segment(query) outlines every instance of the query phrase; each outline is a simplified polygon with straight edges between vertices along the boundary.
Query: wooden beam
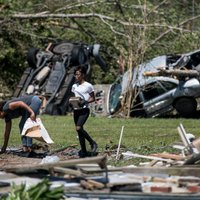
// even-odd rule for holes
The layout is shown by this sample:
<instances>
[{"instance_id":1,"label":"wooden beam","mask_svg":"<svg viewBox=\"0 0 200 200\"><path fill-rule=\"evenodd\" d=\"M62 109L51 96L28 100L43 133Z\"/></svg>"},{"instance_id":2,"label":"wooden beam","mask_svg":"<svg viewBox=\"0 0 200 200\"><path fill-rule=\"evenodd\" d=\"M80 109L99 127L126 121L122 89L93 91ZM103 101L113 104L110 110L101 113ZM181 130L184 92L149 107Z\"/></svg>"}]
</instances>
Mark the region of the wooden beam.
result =
<instances>
[{"instance_id":1,"label":"wooden beam","mask_svg":"<svg viewBox=\"0 0 200 200\"><path fill-rule=\"evenodd\" d=\"M23 164L25 165L18 167L14 166L6 167L8 166L4 166L0 169L7 172L11 172L22 173L29 171L33 171L41 169L45 169L48 170L54 167L63 167L72 166L77 164L90 163L96 163L102 168L106 168L106 166L107 156L105 155L102 156L92 157L77 159L73 159L65 161L61 161L54 163L35 164L29 165L31 164Z\"/></svg>"},{"instance_id":2,"label":"wooden beam","mask_svg":"<svg viewBox=\"0 0 200 200\"><path fill-rule=\"evenodd\" d=\"M193 176L200 177L200 170L199 165L193 165L192 167L188 165L184 165L186 166L168 167L119 167L107 169L107 172L113 172L120 171L126 173L142 174L147 175L158 174L162 174L176 176ZM83 170L81 170L85 173L102 173L106 171L103 169L99 169L94 170L90 169L89 170L85 169Z\"/></svg>"},{"instance_id":3,"label":"wooden beam","mask_svg":"<svg viewBox=\"0 0 200 200\"><path fill-rule=\"evenodd\" d=\"M172 154L168 153L154 153L156 154L152 154L149 156L162 157L160 158L171 159L180 161L185 159L185 157L181 155Z\"/></svg>"},{"instance_id":4,"label":"wooden beam","mask_svg":"<svg viewBox=\"0 0 200 200\"><path fill-rule=\"evenodd\" d=\"M199 72L196 70L182 70L178 69L168 70L161 68L159 68L157 69L161 71L151 72L153 71L148 71L143 73L144 76L169 76L184 77L199 77Z\"/></svg>"},{"instance_id":5,"label":"wooden beam","mask_svg":"<svg viewBox=\"0 0 200 200\"><path fill-rule=\"evenodd\" d=\"M125 153L127 152L121 154L124 156L126 156L136 158L141 158L153 160L157 160L169 163L170 163L174 162L170 159L166 159L154 156L143 155L131 153Z\"/></svg>"},{"instance_id":6,"label":"wooden beam","mask_svg":"<svg viewBox=\"0 0 200 200\"><path fill-rule=\"evenodd\" d=\"M119 154L121 143L122 138L123 134L124 126L122 126L121 130L120 137L117 150L116 159L117 161L119 158Z\"/></svg>"},{"instance_id":7,"label":"wooden beam","mask_svg":"<svg viewBox=\"0 0 200 200\"><path fill-rule=\"evenodd\" d=\"M149 168L144 167L138 168L127 168L122 170L123 172L130 173L134 173L147 174L151 175L152 174L165 174L175 176L193 176L200 177L200 170L199 166L197 167L147 167Z\"/></svg>"},{"instance_id":8,"label":"wooden beam","mask_svg":"<svg viewBox=\"0 0 200 200\"><path fill-rule=\"evenodd\" d=\"M79 170L75 170L67 168L61 167L53 167L53 171L56 172L57 172L70 175L78 176L82 176L82 174Z\"/></svg>"}]
</instances>

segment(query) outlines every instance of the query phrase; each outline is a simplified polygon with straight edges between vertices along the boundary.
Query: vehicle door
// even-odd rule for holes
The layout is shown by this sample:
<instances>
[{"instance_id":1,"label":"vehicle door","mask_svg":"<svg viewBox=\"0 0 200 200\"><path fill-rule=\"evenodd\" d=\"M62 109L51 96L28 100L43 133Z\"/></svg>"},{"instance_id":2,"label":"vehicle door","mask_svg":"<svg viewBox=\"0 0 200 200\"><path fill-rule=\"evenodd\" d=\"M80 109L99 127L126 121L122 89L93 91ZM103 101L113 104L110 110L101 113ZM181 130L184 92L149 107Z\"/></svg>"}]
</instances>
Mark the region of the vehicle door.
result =
<instances>
[{"instance_id":1,"label":"vehicle door","mask_svg":"<svg viewBox=\"0 0 200 200\"><path fill-rule=\"evenodd\" d=\"M121 77L118 79L117 79L115 83L111 85L108 92L107 103L107 110L108 114L112 114L111 115L118 111L121 106L120 99L121 92L122 90L121 81Z\"/></svg>"},{"instance_id":2,"label":"vehicle door","mask_svg":"<svg viewBox=\"0 0 200 200\"><path fill-rule=\"evenodd\" d=\"M173 94L177 85L176 83L168 81L161 80L157 80L155 81L150 83L146 85L142 88L141 96L143 99L143 105L147 116L158 116L169 111L173 109L172 103L173 101Z\"/></svg>"}]
</instances>

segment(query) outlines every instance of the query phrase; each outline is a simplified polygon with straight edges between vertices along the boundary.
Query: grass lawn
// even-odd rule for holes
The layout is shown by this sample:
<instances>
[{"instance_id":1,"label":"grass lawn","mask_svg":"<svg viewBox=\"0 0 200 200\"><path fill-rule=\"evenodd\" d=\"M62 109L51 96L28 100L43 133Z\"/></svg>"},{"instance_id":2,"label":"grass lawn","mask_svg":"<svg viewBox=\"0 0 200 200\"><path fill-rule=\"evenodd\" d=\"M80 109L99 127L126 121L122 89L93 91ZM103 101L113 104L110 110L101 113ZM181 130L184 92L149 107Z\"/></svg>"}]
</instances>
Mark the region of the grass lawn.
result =
<instances>
[{"instance_id":1,"label":"grass lawn","mask_svg":"<svg viewBox=\"0 0 200 200\"><path fill-rule=\"evenodd\" d=\"M95 139L99 146L99 151L102 152L104 151L106 146L111 147L118 144L119 139L122 126L124 126L124 130L123 134L122 143L126 148L126 149L135 153L144 154L156 153L165 151L170 152L176 151L169 146L176 141L181 141L177 130L177 126L182 123L188 133L191 133L198 137L200 136L200 123L198 119L185 119L181 118L165 119L158 118L148 119L136 118L126 119L118 118L96 117L89 117L89 118L84 128L91 134L91 136ZM74 128L73 117L69 115L67 116L58 116L40 115L41 118L44 124L55 144L49 146L52 149L56 149L70 145L74 144L78 144L77 135ZM13 122L13 126L11 134L9 143L8 147L20 147L21 143L19 135L18 125L19 119L15 119ZM2 145L3 141L4 123L1 119L0 126L2 134L0 138L0 144ZM128 164L124 161L120 161L116 164ZM39 141L34 140L35 144ZM127 162L130 164L130 161Z\"/></svg>"}]
</instances>

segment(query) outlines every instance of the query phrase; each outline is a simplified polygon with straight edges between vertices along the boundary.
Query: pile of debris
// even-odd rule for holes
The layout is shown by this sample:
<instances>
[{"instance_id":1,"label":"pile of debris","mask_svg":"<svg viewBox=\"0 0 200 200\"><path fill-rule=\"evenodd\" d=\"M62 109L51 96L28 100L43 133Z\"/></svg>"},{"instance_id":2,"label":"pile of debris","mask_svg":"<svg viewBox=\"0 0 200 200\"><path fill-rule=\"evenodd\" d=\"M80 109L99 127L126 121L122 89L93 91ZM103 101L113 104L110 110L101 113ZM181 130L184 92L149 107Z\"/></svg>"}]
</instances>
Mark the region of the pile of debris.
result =
<instances>
[{"instance_id":1,"label":"pile of debris","mask_svg":"<svg viewBox=\"0 0 200 200\"><path fill-rule=\"evenodd\" d=\"M150 161L137 166L114 167L107 164L107 159L109 159L109 155L104 152L103 154L95 157L81 158L75 157L76 153L74 147L61 150L63 151L54 152L43 158L38 159L38 162L29 164L23 163L23 165L4 165L1 167L0 178L0 194L1 194L11 191L11 183L20 184L25 182L28 186L36 184L46 177L51 181L53 188L64 184L65 193L64 198L67 199L75 198L80 199L88 199L92 198L101 199L165 199L200 199L200 171L198 163L200 159L199 146L199 139L194 139L192 135L187 134L182 124L178 125L178 131L182 141L182 144L175 144L174 148L181 150L181 154L160 153L148 155L141 155L130 152L121 152L117 148L116 158L121 158L125 159L140 158L149 159ZM67 159L59 160L61 152L67 156Z\"/></svg>"}]
</instances>

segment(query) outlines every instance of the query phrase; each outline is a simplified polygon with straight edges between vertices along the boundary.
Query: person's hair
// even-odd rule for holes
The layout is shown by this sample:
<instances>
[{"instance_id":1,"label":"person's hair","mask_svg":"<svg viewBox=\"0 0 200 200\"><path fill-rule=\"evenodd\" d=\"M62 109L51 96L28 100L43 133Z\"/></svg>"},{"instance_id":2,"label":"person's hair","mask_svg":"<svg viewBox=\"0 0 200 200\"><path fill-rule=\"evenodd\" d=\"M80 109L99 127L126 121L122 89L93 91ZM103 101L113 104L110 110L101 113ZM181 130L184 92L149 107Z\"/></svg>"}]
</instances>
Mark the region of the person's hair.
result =
<instances>
[{"instance_id":1,"label":"person's hair","mask_svg":"<svg viewBox=\"0 0 200 200\"><path fill-rule=\"evenodd\" d=\"M87 74L87 68L84 66L78 66L75 71L76 73L78 71L85 75Z\"/></svg>"},{"instance_id":2,"label":"person's hair","mask_svg":"<svg viewBox=\"0 0 200 200\"><path fill-rule=\"evenodd\" d=\"M0 111L3 111L3 107L6 103L6 101L0 101Z\"/></svg>"}]
</instances>

